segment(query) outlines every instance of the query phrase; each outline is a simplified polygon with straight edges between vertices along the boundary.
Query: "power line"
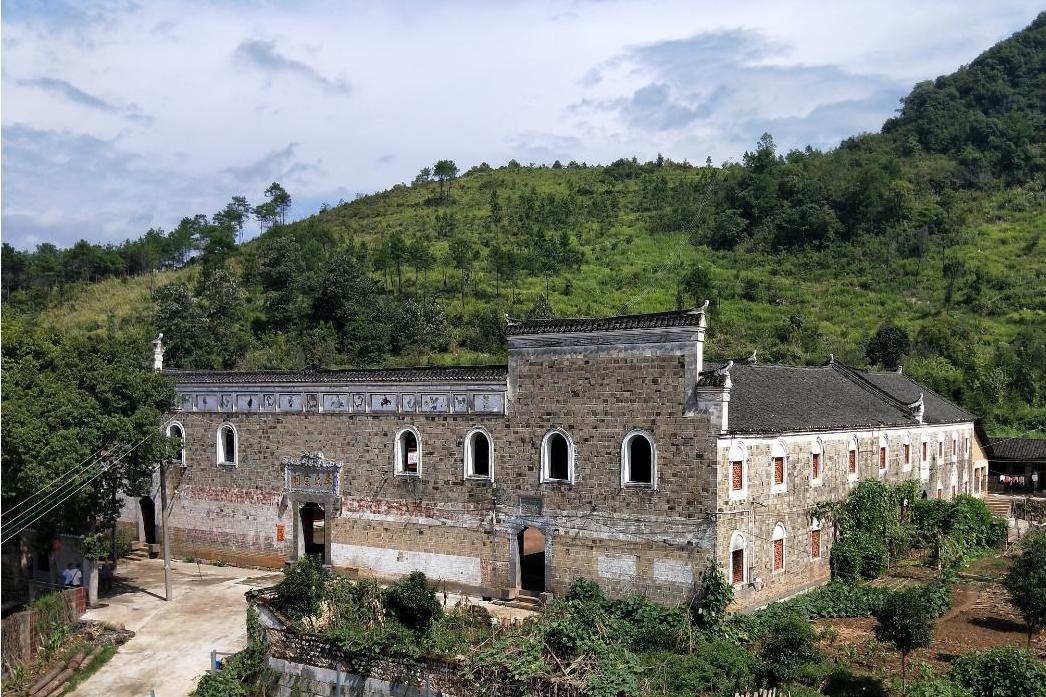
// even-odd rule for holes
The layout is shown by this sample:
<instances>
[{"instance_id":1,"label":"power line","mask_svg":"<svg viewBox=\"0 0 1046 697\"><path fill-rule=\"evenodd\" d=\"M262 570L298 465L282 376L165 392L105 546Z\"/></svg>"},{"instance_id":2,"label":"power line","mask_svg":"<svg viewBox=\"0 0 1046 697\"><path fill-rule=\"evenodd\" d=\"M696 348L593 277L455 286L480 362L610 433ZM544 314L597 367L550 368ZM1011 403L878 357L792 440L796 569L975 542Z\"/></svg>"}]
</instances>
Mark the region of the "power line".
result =
<instances>
[{"instance_id":1,"label":"power line","mask_svg":"<svg viewBox=\"0 0 1046 697\"><path fill-rule=\"evenodd\" d=\"M7 515L13 515L15 511L24 506L34 499L47 493L57 485L61 481L68 483L70 475L74 478L79 477L82 471L88 468L101 457L106 455L106 446L103 447L77 464L68 472L62 474L33 494L13 505L10 509L3 511ZM88 463L89 459L93 462Z\"/></svg>"},{"instance_id":2,"label":"power line","mask_svg":"<svg viewBox=\"0 0 1046 697\"><path fill-rule=\"evenodd\" d=\"M46 515L84 488L104 473L118 464L128 455L155 434L149 434L137 443L131 446L114 460L103 465L101 469L89 478L83 481L74 489L70 491L62 498L27 522L25 522L27 516L21 516L19 522L11 525L25 523L18 530L3 537L0 544L7 541L16 536L40 520Z\"/></svg>"},{"instance_id":3,"label":"power line","mask_svg":"<svg viewBox=\"0 0 1046 697\"><path fill-rule=\"evenodd\" d=\"M79 471L60 486L47 492L44 498L34 503L27 509L19 513L12 519L10 515L0 528L10 528L31 516L43 506L47 505L49 499L62 495L82 482L89 469L106 457L111 456L120 446L116 445L83 467Z\"/></svg>"}]
</instances>

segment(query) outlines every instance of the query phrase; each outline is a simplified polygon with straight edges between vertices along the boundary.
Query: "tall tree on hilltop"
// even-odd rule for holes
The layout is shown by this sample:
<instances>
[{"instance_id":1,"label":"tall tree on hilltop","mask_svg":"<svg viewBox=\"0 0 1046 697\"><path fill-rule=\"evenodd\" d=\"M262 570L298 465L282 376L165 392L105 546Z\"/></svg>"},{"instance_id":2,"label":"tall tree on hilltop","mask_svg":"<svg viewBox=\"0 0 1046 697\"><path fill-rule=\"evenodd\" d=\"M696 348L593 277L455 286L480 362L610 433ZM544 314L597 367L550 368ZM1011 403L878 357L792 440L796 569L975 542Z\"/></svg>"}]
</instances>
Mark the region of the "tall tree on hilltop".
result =
<instances>
[{"instance_id":1,"label":"tall tree on hilltop","mask_svg":"<svg viewBox=\"0 0 1046 697\"><path fill-rule=\"evenodd\" d=\"M466 235L457 235L449 242L449 253L454 266L459 271L460 289L462 306L464 310L466 285L475 260L476 250L472 241Z\"/></svg>"},{"instance_id":2,"label":"tall tree on hilltop","mask_svg":"<svg viewBox=\"0 0 1046 697\"><path fill-rule=\"evenodd\" d=\"M448 195L452 184L459 171L457 166L452 160L444 159L436 162L433 168L433 173L440 182L440 193L441 199L445 200L444 184L446 181L447 187Z\"/></svg>"},{"instance_id":3,"label":"tall tree on hilltop","mask_svg":"<svg viewBox=\"0 0 1046 697\"><path fill-rule=\"evenodd\" d=\"M426 272L434 267L436 259L431 247L430 241L425 235L419 234L412 239L409 244L408 256L411 265L415 271L415 287L419 286L419 276L421 272Z\"/></svg>"},{"instance_id":4,"label":"tall tree on hilltop","mask_svg":"<svg viewBox=\"0 0 1046 697\"><path fill-rule=\"evenodd\" d=\"M274 182L265 190L264 195L269 198L275 209L279 222L281 225L286 223L286 214L292 202L290 194L277 182Z\"/></svg>"}]
</instances>

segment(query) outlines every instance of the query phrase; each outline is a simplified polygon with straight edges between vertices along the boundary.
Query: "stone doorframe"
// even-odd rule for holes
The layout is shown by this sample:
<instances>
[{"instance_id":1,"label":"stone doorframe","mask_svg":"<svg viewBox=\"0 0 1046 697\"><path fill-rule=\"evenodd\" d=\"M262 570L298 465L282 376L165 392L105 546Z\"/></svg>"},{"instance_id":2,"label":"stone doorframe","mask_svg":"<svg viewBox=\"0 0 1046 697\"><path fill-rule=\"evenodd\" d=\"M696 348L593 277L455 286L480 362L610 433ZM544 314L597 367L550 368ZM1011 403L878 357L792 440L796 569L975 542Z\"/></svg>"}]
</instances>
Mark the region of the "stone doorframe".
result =
<instances>
[{"instance_id":1,"label":"stone doorframe","mask_svg":"<svg viewBox=\"0 0 1046 697\"><path fill-rule=\"evenodd\" d=\"M311 502L322 506L324 513L324 565L332 564L331 547L332 526L340 511L340 475L342 468L341 463L324 457L321 452L303 454L296 458L284 457L285 488L288 506L293 522L292 534L294 539L291 561L297 561L304 553L304 531L301 523L300 512L303 505Z\"/></svg>"},{"instance_id":2,"label":"stone doorframe","mask_svg":"<svg viewBox=\"0 0 1046 697\"><path fill-rule=\"evenodd\" d=\"M552 582L552 545L554 525L545 519L517 519L510 521L505 521L504 529L509 533L509 571L512 582L512 587L517 590L521 589L521 576L520 553L518 535L526 529L531 528L539 530L544 538L544 590L549 592Z\"/></svg>"},{"instance_id":3,"label":"stone doorframe","mask_svg":"<svg viewBox=\"0 0 1046 697\"><path fill-rule=\"evenodd\" d=\"M289 509L293 520L293 528L292 533L294 542L291 562L297 560L304 554L304 532L300 517L301 508L306 504L311 502L320 505L324 512L324 555L323 562L326 566L331 564L331 534L333 521L337 516L335 511L338 501L332 496L321 494L312 494L300 492L288 492Z\"/></svg>"}]
</instances>

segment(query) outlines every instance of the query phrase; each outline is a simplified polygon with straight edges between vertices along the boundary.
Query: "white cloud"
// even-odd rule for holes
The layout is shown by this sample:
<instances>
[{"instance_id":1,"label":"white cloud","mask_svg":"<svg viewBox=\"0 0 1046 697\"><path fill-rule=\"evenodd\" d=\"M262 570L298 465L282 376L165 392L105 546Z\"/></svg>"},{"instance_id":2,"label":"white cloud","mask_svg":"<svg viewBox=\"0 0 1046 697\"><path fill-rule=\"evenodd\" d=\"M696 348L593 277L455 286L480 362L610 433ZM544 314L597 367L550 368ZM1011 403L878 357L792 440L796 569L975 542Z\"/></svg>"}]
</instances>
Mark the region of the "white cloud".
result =
<instances>
[{"instance_id":1,"label":"white cloud","mask_svg":"<svg viewBox=\"0 0 1046 697\"><path fill-rule=\"evenodd\" d=\"M172 227L182 215L218 210L234 194L258 201L267 183L278 178L296 198L298 215L353 192L387 188L441 157L453 157L462 170L482 161L610 161L621 156L651 157L658 151L676 159L736 158L767 128L783 143L827 146L858 129L878 126L914 81L950 71L1030 21L1039 8L1027 1L910 4L896 0L812 5L805 0L696 4L682 0L505 4L468 0L448 5L408 2L348 5L331 0L304 4L171 2L33 3L5 0L3 7L3 236L18 247L45 239L67 245L76 239L117 240L140 234L149 226Z\"/></svg>"}]
</instances>

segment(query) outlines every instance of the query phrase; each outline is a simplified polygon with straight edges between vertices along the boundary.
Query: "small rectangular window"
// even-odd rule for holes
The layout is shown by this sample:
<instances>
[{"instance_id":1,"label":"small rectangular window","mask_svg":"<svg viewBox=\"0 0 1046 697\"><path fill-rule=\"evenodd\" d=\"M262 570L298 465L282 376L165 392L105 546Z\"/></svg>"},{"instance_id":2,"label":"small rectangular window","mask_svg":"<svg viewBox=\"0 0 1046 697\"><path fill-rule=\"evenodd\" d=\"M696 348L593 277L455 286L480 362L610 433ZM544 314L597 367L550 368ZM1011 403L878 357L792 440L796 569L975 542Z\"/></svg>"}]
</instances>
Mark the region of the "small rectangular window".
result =
<instances>
[{"instance_id":1,"label":"small rectangular window","mask_svg":"<svg viewBox=\"0 0 1046 697\"><path fill-rule=\"evenodd\" d=\"M810 534L811 548L811 559L820 559L821 555L820 530L812 530Z\"/></svg>"},{"instance_id":2,"label":"small rectangular window","mask_svg":"<svg viewBox=\"0 0 1046 697\"><path fill-rule=\"evenodd\" d=\"M922 460L926 462L928 454L927 451L927 443L923 441L922 446Z\"/></svg>"},{"instance_id":3,"label":"small rectangular window","mask_svg":"<svg viewBox=\"0 0 1046 697\"><path fill-rule=\"evenodd\" d=\"M778 539L773 541L773 571L779 571L784 568L784 539Z\"/></svg>"},{"instance_id":4,"label":"small rectangular window","mask_svg":"<svg viewBox=\"0 0 1046 697\"><path fill-rule=\"evenodd\" d=\"M776 457L773 459L774 473L774 485L784 485L784 457Z\"/></svg>"},{"instance_id":5,"label":"small rectangular window","mask_svg":"<svg viewBox=\"0 0 1046 697\"><path fill-rule=\"evenodd\" d=\"M744 549L739 549L732 551L731 556L732 583L736 584L744 582Z\"/></svg>"},{"instance_id":6,"label":"small rectangular window","mask_svg":"<svg viewBox=\"0 0 1046 697\"><path fill-rule=\"evenodd\" d=\"M743 461L731 461L731 489L734 491L739 491L743 490Z\"/></svg>"},{"instance_id":7,"label":"small rectangular window","mask_svg":"<svg viewBox=\"0 0 1046 697\"><path fill-rule=\"evenodd\" d=\"M886 448L882 447L879 450L879 469L886 469L887 465L887 452Z\"/></svg>"},{"instance_id":8,"label":"small rectangular window","mask_svg":"<svg viewBox=\"0 0 1046 697\"><path fill-rule=\"evenodd\" d=\"M906 444L903 447L904 464L910 464L910 445Z\"/></svg>"},{"instance_id":9,"label":"small rectangular window","mask_svg":"<svg viewBox=\"0 0 1046 697\"><path fill-rule=\"evenodd\" d=\"M851 449L848 453L848 472L851 474L855 474L857 470L856 463L856 451Z\"/></svg>"},{"instance_id":10,"label":"small rectangular window","mask_svg":"<svg viewBox=\"0 0 1046 697\"><path fill-rule=\"evenodd\" d=\"M821 455L818 453L813 453L811 459L811 477L816 480L820 478L820 459Z\"/></svg>"}]
</instances>

